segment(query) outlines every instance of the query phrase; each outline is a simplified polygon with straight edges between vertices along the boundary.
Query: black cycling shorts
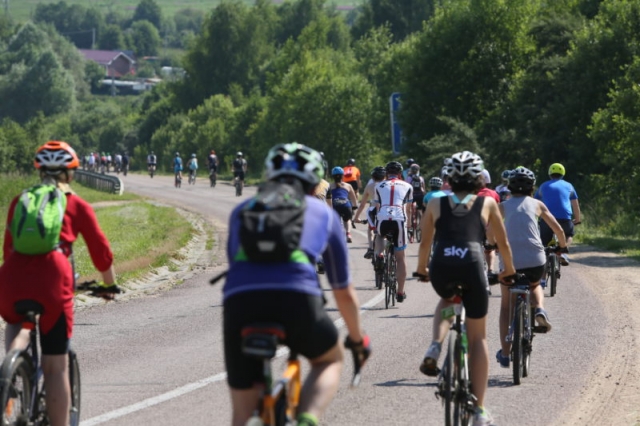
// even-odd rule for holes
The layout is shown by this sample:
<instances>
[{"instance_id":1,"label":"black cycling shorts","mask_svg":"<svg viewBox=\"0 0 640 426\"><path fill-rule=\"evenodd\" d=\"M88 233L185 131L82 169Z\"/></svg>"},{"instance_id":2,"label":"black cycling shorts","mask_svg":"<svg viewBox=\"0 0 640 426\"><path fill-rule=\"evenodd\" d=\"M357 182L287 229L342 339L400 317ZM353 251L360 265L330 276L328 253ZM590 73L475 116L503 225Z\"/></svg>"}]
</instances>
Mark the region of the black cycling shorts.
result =
<instances>
[{"instance_id":1,"label":"black cycling shorts","mask_svg":"<svg viewBox=\"0 0 640 426\"><path fill-rule=\"evenodd\" d=\"M41 351L43 355L63 355L69 352L70 341L67 335L67 321L64 312L62 312L52 329L46 334L40 333L40 337Z\"/></svg>"},{"instance_id":2,"label":"black cycling shorts","mask_svg":"<svg viewBox=\"0 0 640 426\"><path fill-rule=\"evenodd\" d=\"M542 244L546 247L550 243L553 238L554 232L544 220L539 220L539 224L541 240ZM565 234L565 238L574 237L574 225L572 219L556 219L561 226Z\"/></svg>"},{"instance_id":3,"label":"black cycling shorts","mask_svg":"<svg viewBox=\"0 0 640 426\"><path fill-rule=\"evenodd\" d=\"M478 261L456 265L439 262L432 260L429 269L430 278L433 288L440 297L444 299L449 299L455 295L454 284L459 283L465 283L465 290L462 297L463 304L468 318L477 319L485 317L488 312L488 295L487 288L488 284L483 261Z\"/></svg>"},{"instance_id":4,"label":"black cycling shorts","mask_svg":"<svg viewBox=\"0 0 640 426\"><path fill-rule=\"evenodd\" d=\"M414 195L414 202L416 203L416 207L422 211L423 213L426 209L426 206L425 206L423 201L424 197L424 193L423 195L417 196Z\"/></svg>"},{"instance_id":5,"label":"black cycling shorts","mask_svg":"<svg viewBox=\"0 0 640 426\"><path fill-rule=\"evenodd\" d=\"M517 269L516 272L519 273L524 274L529 282L533 284L539 282L543 276L545 265L534 267Z\"/></svg>"},{"instance_id":6,"label":"black cycling shorts","mask_svg":"<svg viewBox=\"0 0 640 426\"><path fill-rule=\"evenodd\" d=\"M266 322L279 323L284 327L286 335L285 344L292 350L309 359L313 359L325 354L338 343L338 331L324 309L322 297L289 291L255 291L235 295L228 298L224 303L223 323L225 360L227 372L227 380L230 387L236 389L248 389L261 382L263 373L263 364L261 360L243 355L241 349L242 341L241 330L244 326L258 322Z\"/></svg>"},{"instance_id":7,"label":"black cycling shorts","mask_svg":"<svg viewBox=\"0 0 640 426\"><path fill-rule=\"evenodd\" d=\"M335 210L344 222L351 220L353 215L353 211L350 203L346 203L348 204L334 204L333 207Z\"/></svg>"},{"instance_id":8,"label":"black cycling shorts","mask_svg":"<svg viewBox=\"0 0 640 426\"><path fill-rule=\"evenodd\" d=\"M245 177L245 175L244 171L234 171L234 178L237 177L240 179L238 180L244 181Z\"/></svg>"}]
</instances>

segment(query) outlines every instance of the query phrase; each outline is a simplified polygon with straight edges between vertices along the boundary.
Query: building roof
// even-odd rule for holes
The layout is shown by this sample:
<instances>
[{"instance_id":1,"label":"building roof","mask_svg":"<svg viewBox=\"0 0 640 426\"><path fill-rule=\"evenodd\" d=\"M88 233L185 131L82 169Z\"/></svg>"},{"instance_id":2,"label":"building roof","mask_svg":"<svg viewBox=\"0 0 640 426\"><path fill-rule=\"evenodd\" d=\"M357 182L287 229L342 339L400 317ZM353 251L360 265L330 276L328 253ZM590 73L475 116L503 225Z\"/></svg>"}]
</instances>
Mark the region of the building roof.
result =
<instances>
[{"instance_id":1,"label":"building roof","mask_svg":"<svg viewBox=\"0 0 640 426\"><path fill-rule=\"evenodd\" d=\"M101 50L83 49L79 49L79 51L86 59L94 61L101 65L107 65L118 57L122 55L132 63L135 63L134 59L122 51L111 51Z\"/></svg>"}]
</instances>

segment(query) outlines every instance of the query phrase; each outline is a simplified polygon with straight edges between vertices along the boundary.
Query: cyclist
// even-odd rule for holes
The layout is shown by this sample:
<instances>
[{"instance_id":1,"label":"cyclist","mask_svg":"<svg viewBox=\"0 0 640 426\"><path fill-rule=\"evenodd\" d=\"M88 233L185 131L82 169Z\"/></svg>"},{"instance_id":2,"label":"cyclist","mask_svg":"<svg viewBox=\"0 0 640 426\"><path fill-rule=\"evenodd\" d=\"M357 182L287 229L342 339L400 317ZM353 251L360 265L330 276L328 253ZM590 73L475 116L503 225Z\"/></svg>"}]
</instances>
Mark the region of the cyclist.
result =
<instances>
[{"instance_id":1,"label":"cyclist","mask_svg":"<svg viewBox=\"0 0 640 426\"><path fill-rule=\"evenodd\" d=\"M198 164L196 154L192 153L190 158L187 163L187 168L188 166L190 178L192 178L195 183L195 181L196 173L198 168Z\"/></svg>"},{"instance_id":2,"label":"cyclist","mask_svg":"<svg viewBox=\"0 0 640 426\"><path fill-rule=\"evenodd\" d=\"M396 300L401 303L405 300L407 295L404 289L407 271L405 252L407 245L407 204L413 201L412 186L401 179L403 167L398 161L390 161L385 167L386 179L375 186L375 199L377 210L377 232L375 244L376 266L378 270L383 266L383 254L384 236L392 234L397 267L396 274L398 285Z\"/></svg>"},{"instance_id":3,"label":"cyclist","mask_svg":"<svg viewBox=\"0 0 640 426\"><path fill-rule=\"evenodd\" d=\"M235 260L240 250L240 213L249 201L235 208L230 217L228 244L229 269L223 293L224 312L223 317L225 360L233 410L232 425L244 426L254 412L259 400L259 382L262 378L262 361L243 356L241 330L243 326L256 322L275 322L284 325L288 347L310 360L311 369L303 386L297 416L297 426L314 426L337 392L342 368L343 355L336 328L324 309L321 289L312 262L287 262L274 264ZM300 247L310 260L322 254L327 266L326 271L338 308L344 319L350 342L356 342L356 351L365 360L369 353L368 340L361 328L357 296L351 282L347 259L348 252L338 216L312 195L315 187L324 174L320 154L304 145L292 143L274 146L266 158L266 178L272 181L290 183L299 182L307 195Z\"/></svg>"},{"instance_id":4,"label":"cyclist","mask_svg":"<svg viewBox=\"0 0 640 426\"><path fill-rule=\"evenodd\" d=\"M108 152L107 151L106 158L107 161L106 166L106 171L109 172L111 167L113 163L112 162L112 157L110 153Z\"/></svg>"},{"instance_id":5,"label":"cyclist","mask_svg":"<svg viewBox=\"0 0 640 426\"><path fill-rule=\"evenodd\" d=\"M175 155L174 159L173 164L174 175L180 180L182 180L182 175L181 173L183 169L183 164L182 159L180 156L179 152L176 152Z\"/></svg>"},{"instance_id":6,"label":"cyclist","mask_svg":"<svg viewBox=\"0 0 640 426\"><path fill-rule=\"evenodd\" d=\"M243 152L237 152L236 157L232 164L234 178L238 178L240 185L244 184L245 177L247 169L247 163L243 156Z\"/></svg>"},{"instance_id":7,"label":"cyclist","mask_svg":"<svg viewBox=\"0 0 640 426\"><path fill-rule=\"evenodd\" d=\"M130 161L129 157L126 151L122 153L122 161L123 173L126 175L128 171L129 167L129 163Z\"/></svg>"},{"instance_id":8,"label":"cyclist","mask_svg":"<svg viewBox=\"0 0 640 426\"><path fill-rule=\"evenodd\" d=\"M122 169L122 155L118 153L118 154L115 155L115 169L118 174Z\"/></svg>"},{"instance_id":9,"label":"cyclist","mask_svg":"<svg viewBox=\"0 0 640 426\"><path fill-rule=\"evenodd\" d=\"M501 202L508 199L512 196L508 187L508 183L509 177L512 171L510 170L504 170L501 175L502 183L495 188L496 193L499 195Z\"/></svg>"},{"instance_id":10,"label":"cyclist","mask_svg":"<svg viewBox=\"0 0 640 426\"><path fill-rule=\"evenodd\" d=\"M355 159L352 158L347 161L347 165L343 168L344 172L344 176L343 181L349 184L353 189L356 195L359 194L360 190L361 183L360 181L361 177L361 173L358 167L355 166Z\"/></svg>"},{"instance_id":11,"label":"cyclist","mask_svg":"<svg viewBox=\"0 0 640 426\"><path fill-rule=\"evenodd\" d=\"M151 172L156 170L157 161L157 157L154 152L155 151L151 151L147 157L147 160L148 172Z\"/></svg>"},{"instance_id":12,"label":"cyclist","mask_svg":"<svg viewBox=\"0 0 640 426\"><path fill-rule=\"evenodd\" d=\"M413 189L413 203L409 204L409 221L412 220L414 213L414 209L418 209L416 212L416 226L418 227L420 223L421 214L424 210L423 200L425 193L425 183L423 177L420 176L420 166L414 162L410 167L410 169L405 181L412 185ZM413 228L409 232L413 232Z\"/></svg>"},{"instance_id":13,"label":"cyclist","mask_svg":"<svg viewBox=\"0 0 640 426\"><path fill-rule=\"evenodd\" d=\"M572 184L564 180L565 170L564 166L559 163L555 163L550 166L548 173L551 179L543 183L535 193L534 198L542 201L549 209L551 213L563 228L567 241L567 247L571 245L574 234L574 225L581 224L581 213L577 194ZM540 221L540 233L543 246L547 246L553 237L553 231L544 221ZM569 260L568 255L563 253L561 256L560 261L563 266L569 266Z\"/></svg>"},{"instance_id":14,"label":"cyclist","mask_svg":"<svg viewBox=\"0 0 640 426\"><path fill-rule=\"evenodd\" d=\"M88 165L89 171L94 172L96 171L96 157L95 157L93 152L91 152L88 159Z\"/></svg>"},{"instance_id":15,"label":"cyclist","mask_svg":"<svg viewBox=\"0 0 640 426\"><path fill-rule=\"evenodd\" d=\"M420 246L416 272L422 276L421 281L430 281L440 298L434 313L432 341L420 366L420 372L433 377L437 374L437 364L443 342L451 324L451 319L442 319L441 310L451 305L455 293L450 284L462 281L467 287L462 297L466 313L466 324L468 339L471 381L477 405L474 417L474 426L491 424L491 417L484 408L484 398L487 387L489 364L486 337L486 317L488 310L487 278L483 265L482 244L485 238L485 226L490 223L494 236L504 260L505 268L500 275L502 279L515 273L508 241L497 203L491 197L482 197L475 195L481 186L481 172L484 168L482 159L478 155L464 150L455 154L445 162L449 179L453 192L451 196L431 199L427 205L426 216L422 223L423 236ZM431 263L427 266L435 237L435 246Z\"/></svg>"},{"instance_id":16,"label":"cyclist","mask_svg":"<svg viewBox=\"0 0 640 426\"><path fill-rule=\"evenodd\" d=\"M442 178L436 176L431 178L428 183L430 191L425 194L423 198L423 205L426 211L426 206L431 199L434 198L445 197L448 195L442 189L444 183Z\"/></svg>"},{"instance_id":17,"label":"cyclist","mask_svg":"<svg viewBox=\"0 0 640 426\"><path fill-rule=\"evenodd\" d=\"M208 167L210 175L212 174L210 173L217 173L218 164L218 160L216 155L215 150L211 150L209 155L208 158Z\"/></svg>"},{"instance_id":18,"label":"cyclist","mask_svg":"<svg viewBox=\"0 0 640 426\"><path fill-rule=\"evenodd\" d=\"M323 178L320 181L316 187L313 195L324 202L330 207L332 207L332 194L330 190L330 183Z\"/></svg>"},{"instance_id":19,"label":"cyclist","mask_svg":"<svg viewBox=\"0 0 640 426\"><path fill-rule=\"evenodd\" d=\"M103 282L117 293L116 278L113 266L113 256L108 241L99 226L92 207L72 191L69 185L79 164L75 151L65 142L51 141L39 147L36 153L34 164L43 183L55 185L66 194L67 202L58 248L48 253L40 255L27 255L13 251L13 237L9 230L18 197L10 204L3 248L4 263L0 268L0 315L8 323L5 332L5 349L25 348L29 341L29 330L21 329L21 317L14 312L13 306L16 301L27 299L35 300L43 306L44 310L40 317L40 340L42 356L42 366L45 378L46 406L51 426L69 425L70 389L68 367L68 348L73 329L73 315L74 273L72 265L68 258L72 255L72 245L81 233L86 243L93 263L102 274Z\"/></svg>"},{"instance_id":20,"label":"cyclist","mask_svg":"<svg viewBox=\"0 0 640 426\"><path fill-rule=\"evenodd\" d=\"M386 174L385 168L382 166L376 166L371 172L371 178L364 190L363 196L359 206L355 214L355 223L359 222L359 217L368 201L370 206L367 211L368 229L367 235L368 239L368 249L364 256L365 259L372 259L374 254L374 237L376 225L375 222L376 210L375 201L375 186L385 178Z\"/></svg>"},{"instance_id":21,"label":"cyclist","mask_svg":"<svg viewBox=\"0 0 640 426\"><path fill-rule=\"evenodd\" d=\"M402 179L406 181L408 177L410 170L411 166L415 163L415 160L412 158L410 158L406 160L405 165L406 163L406 167L403 171L402 175Z\"/></svg>"},{"instance_id":22,"label":"cyclist","mask_svg":"<svg viewBox=\"0 0 640 426\"><path fill-rule=\"evenodd\" d=\"M530 283L532 299L531 303L535 310L535 318L540 326L546 327L547 331L551 331L551 324L547 313L543 305L544 293L539 284L543 275L546 259L544 248L541 242L537 218L543 219L558 236L560 247L566 250L566 241L563 230L560 225L542 202L531 197L535 183L535 174L525 167L518 167L510 173L508 182L512 198L501 203L499 207L503 216L508 239L512 252L514 266L517 272L525 274ZM510 314L509 287L501 285L500 334L501 348L496 355L497 360L504 369L509 367L511 343L506 341L509 326Z\"/></svg>"},{"instance_id":23,"label":"cyclist","mask_svg":"<svg viewBox=\"0 0 640 426\"><path fill-rule=\"evenodd\" d=\"M334 167L331 172L334 182L330 186L330 190L333 209L337 212L343 222L346 234L347 242L352 243L352 237L349 231L353 213L353 209L357 206L357 200L356 195L351 185L344 182L343 183L344 171L341 167Z\"/></svg>"}]
</instances>

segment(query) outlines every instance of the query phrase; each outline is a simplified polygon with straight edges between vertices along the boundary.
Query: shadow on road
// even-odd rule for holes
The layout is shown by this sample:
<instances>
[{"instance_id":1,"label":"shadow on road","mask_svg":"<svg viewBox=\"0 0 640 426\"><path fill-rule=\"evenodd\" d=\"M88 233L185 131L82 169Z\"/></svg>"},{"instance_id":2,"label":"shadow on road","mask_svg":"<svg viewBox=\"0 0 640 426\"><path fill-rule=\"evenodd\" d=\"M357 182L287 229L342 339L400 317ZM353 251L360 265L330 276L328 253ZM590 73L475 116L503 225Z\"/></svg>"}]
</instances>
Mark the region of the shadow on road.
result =
<instances>
[{"instance_id":1,"label":"shadow on road","mask_svg":"<svg viewBox=\"0 0 640 426\"><path fill-rule=\"evenodd\" d=\"M400 379L379 383L374 384L374 386L387 387L435 387L437 383L431 383L419 382L415 379Z\"/></svg>"}]
</instances>

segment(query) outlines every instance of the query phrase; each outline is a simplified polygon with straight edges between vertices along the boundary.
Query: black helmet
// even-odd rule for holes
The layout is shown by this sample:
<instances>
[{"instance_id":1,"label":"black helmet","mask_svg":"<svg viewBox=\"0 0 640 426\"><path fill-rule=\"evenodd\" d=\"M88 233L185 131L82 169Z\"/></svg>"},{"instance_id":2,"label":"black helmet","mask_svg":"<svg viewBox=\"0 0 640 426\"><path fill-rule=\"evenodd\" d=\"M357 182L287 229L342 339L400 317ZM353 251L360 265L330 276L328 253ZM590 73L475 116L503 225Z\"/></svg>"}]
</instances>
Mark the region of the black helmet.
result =
<instances>
[{"instance_id":1,"label":"black helmet","mask_svg":"<svg viewBox=\"0 0 640 426\"><path fill-rule=\"evenodd\" d=\"M390 161L385 167L385 169L388 174L400 174L403 170L402 164L396 161Z\"/></svg>"},{"instance_id":2,"label":"black helmet","mask_svg":"<svg viewBox=\"0 0 640 426\"><path fill-rule=\"evenodd\" d=\"M350 166L356 165L355 164L355 159L351 158L347 161L347 165Z\"/></svg>"},{"instance_id":3,"label":"black helmet","mask_svg":"<svg viewBox=\"0 0 640 426\"><path fill-rule=\"evenodd\" d=\"M518 193L531 191L536 182L535 175L532 171L524 167L519 167L512 171L509 177L508 184L508 189L512 192Z\"/></svg>"},{"instance_id":4,"label":"black helmet","mask_svg":"<svg viewBox=\"0 0 640 426\"><path fill-rule=\"evenodd\" d=\"M412 158L410 158L406 160L406 164L408 167L415 163L415 160Z\"/></svg>"},{"instance_id":5,"label":"black helmet","mask_svg":"<svg viewBox=\"0 0 640 426\"><path fill-rule=\"evenodd\" d=\"M383 179L386 175L386 173L385 168L381 166L376 166L371 172L371 177L375 180L379 180Z\"/></svg>"}]
</instances>

